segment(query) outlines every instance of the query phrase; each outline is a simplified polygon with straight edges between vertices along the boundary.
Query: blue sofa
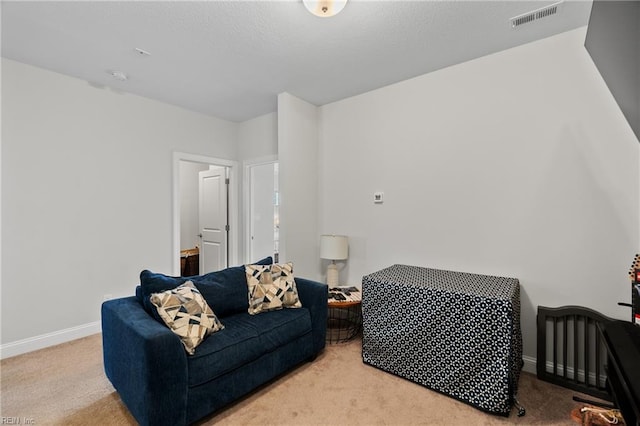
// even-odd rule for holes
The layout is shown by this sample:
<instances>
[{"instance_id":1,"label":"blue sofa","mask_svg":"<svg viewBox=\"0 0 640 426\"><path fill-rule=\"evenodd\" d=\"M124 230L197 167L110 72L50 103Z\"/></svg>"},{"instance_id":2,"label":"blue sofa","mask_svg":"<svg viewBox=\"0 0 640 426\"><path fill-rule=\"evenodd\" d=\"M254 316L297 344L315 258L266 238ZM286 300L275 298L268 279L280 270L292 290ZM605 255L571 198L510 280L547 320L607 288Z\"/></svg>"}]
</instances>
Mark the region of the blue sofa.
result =
<instances>
[{"instance_id":1,"label":"blue sofa","mask_svg":"<svg viewBox=\"0 0 640 426\"><path fill-rule=\"evenodd\" d=\"M182 425L189 424L219 409L304 361L311 360L325 347L327 316L327 286L318 282L296 277L295 280L302 308L277 310L251 315L247 312L248 306L247 286L244 266L236 266L221 271L189 278L171 277L146 271L141 272L141 285L136 288L136 296L105 301L102 306L102 330L105 373L136 420L142 425ZM176 287L191 279L225 328L209 336L197 347L193 355L188 355L180 339L157 317L149 300L151 294ZM269 264L271 259L267 258L258 263Z\"/></svg>"}]
</instances>

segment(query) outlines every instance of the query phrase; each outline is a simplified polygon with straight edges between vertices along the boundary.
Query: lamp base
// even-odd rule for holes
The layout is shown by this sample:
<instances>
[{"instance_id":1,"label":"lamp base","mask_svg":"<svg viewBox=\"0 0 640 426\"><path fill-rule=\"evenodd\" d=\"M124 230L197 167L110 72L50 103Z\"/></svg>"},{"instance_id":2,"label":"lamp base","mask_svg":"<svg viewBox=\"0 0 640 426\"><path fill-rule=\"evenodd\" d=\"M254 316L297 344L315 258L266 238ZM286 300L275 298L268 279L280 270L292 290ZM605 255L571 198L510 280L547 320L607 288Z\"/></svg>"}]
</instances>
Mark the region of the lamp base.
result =
<instances>
[{"instance_id":1,"label":"lamp base","mask_svg":"<svg viewBox=\"0 0 640 426\"><path fill-rule=\"evenodd\" d=\"M327 270L327 280L326 282L329 287L335 287L339 285L339 278L338 269L336 264L332 262L328 265Z\"/></svg>"}]
</instances>

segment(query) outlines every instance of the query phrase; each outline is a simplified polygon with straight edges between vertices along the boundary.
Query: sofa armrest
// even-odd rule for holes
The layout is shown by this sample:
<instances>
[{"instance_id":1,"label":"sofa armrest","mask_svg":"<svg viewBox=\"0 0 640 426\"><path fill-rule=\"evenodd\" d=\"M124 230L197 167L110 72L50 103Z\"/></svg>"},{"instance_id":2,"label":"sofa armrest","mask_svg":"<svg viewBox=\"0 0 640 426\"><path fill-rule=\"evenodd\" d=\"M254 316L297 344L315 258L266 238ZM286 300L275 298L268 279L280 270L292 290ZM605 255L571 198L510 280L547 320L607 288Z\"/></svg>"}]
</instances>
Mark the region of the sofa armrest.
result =
<instances>
[{"instance_id":1,"label":"sofa armrest","mask_svg":"<svg viewBox=\"0 0 640 426\"><path fill-rule=\"evenodd\" d=\"M134 297L108 300L102 304L102 326L103 352L105 373L126 405L139 423L143 425L158 425L162 424L183 425L186 421L187 393L188 376L186 352L178 336L165 326L151 317Z\"/></svg>"},{"instance_id":2,"label":"sofa armrest","mask_svg":"<svg viewBox=\"0 0 640 426\"><path fill-rule=\"evenodd\" d=\"M300 300L303 306L309 309L311 315L313 339L313 345L315 353L320 352L325 347L325 343L328 311L327 307L328 295L328 286L319 282L297 277L295 279Z\"/></svg>"}]
</instances>

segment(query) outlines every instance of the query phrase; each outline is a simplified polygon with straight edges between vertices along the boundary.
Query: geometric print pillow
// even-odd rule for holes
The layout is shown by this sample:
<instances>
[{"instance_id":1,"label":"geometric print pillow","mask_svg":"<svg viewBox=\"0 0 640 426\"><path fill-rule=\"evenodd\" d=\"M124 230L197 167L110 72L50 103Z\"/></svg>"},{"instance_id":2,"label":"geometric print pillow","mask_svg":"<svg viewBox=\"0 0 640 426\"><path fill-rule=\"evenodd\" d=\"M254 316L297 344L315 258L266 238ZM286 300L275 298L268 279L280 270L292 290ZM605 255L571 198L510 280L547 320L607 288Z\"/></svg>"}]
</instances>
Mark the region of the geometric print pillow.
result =
<instances>
[{"instance_id":1,"label":"geometric print pillow","mask_svg":"<svg viewBox=\"0 0 640 426\"><path fill-rule=\"evenodd\" d=\"M210 334L222 330L224 326L210 308L192 281L188 281L178 287L164 292L151 294L150 301L156 308L159 315L168 327L179 336L188 354L193 355L197 346Z\"/></svg>"},{"instance_id":2,"label":"geometric print pillow","mask_svg":"<svg viewBox=\"0 0 640 426\"><path fill-rule=\"evenodd\" d=\"M245 265L245 269L247 280L249 304L248 313L254 315L263 312L287 308L300 308L302 305L299 299L296 285L293 274L293 264L291 262L284 264L260 265Z\"/></svg>"}]
</instances>

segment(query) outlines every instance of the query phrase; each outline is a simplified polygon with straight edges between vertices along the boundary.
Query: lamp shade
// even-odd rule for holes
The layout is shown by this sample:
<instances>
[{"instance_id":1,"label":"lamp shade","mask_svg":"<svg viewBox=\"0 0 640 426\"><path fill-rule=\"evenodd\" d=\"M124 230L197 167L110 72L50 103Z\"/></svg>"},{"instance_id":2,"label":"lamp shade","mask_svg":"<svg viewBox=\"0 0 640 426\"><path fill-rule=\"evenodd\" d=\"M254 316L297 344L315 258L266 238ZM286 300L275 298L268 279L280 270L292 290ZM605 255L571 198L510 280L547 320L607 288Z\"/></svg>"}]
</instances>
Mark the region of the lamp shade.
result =
<instances>
[{"instance_id":1,"label":"lamp shade","mask_svg":"<svg viewBox=\"0 0 640 426\"><path fill-rule=\"evenodd\" d=\"M343 260L348 258L348 240L347 236L339 235L321 235L320 248L320 257L324 259L337 260Z\"/></svg>"}]
</instances>

